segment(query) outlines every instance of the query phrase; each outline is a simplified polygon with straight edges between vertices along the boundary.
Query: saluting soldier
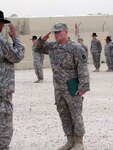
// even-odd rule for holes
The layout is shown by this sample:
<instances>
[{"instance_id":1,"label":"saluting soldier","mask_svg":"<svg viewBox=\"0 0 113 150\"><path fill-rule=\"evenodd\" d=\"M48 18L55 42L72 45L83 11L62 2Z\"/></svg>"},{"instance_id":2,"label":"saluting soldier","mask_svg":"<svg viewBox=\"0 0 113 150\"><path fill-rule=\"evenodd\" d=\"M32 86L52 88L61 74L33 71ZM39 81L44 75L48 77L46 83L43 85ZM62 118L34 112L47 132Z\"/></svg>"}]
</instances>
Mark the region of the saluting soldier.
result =
<instances>
[{"instance_id":1,"label":"saluting soldier","mask_svg":"<svg viewBox=\"0 0 113 150\"><path fill-rule=\"evenodd\" d=\"M52 32L54 35L56 41L54 42L47 42L47 38L48 39L51 32L39 38L37 42L36 50L41 53L48 54L49 54L52 69L53 73L53 82L55 90L55 100L57 108L60 118L61 119L64 132L67 137L67 141L65 145L58 149L61 150L69 150L67 149L76 150L84 150L83 141L83 137L85 132L83 119L82 114L83 95L88 91L89 91L89 76L87 62L87 53L85 49L77 42L75 42L70 39L68 39L68 28L66 23L55 23L52 28ZM75 92L73 96L70 93L69 88L67 85L67 81L71 80L75 81L72 79L78 79L78 88L76 92Z\"/></svg>"},{"instance_id":2,"label":"saluting soldier","mask_svg":"<svg viewBox=\"0 0 113 150\"><path fill-rule=\"evenodd\" d=\"M15 27L11 24L9 20L4 19L4 15L2 11L0 11L0 32L2 32L2 30L5 24L9 24L9 35L11 38L13 42L13 45L9 43L6 39L0 36L0 150L9 150L9 145L11 141L13 132L13 112L12 97L13 92L14 94L15 88L15 78L14 67L14 63L17 63L21 61L24 57L24 47L19 38L17 35Z\"/></svg>"}]
</instances>

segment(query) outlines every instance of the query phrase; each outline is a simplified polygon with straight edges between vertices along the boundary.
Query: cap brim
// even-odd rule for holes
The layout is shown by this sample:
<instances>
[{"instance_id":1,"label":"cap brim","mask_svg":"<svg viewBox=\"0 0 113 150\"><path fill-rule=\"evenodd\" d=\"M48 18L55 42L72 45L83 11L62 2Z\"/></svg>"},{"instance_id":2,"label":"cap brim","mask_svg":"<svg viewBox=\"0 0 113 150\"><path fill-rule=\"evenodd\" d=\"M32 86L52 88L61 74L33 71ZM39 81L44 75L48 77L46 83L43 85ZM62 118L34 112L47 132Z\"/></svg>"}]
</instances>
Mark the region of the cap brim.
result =
<instances>
[{"instance_id":1,"label":"cap brim","mask_svg":"<svg viewBox=\"0 0 113 150\"><path fill-rule=\"evenodd\" d=\"M106 40L113 41L111 39L103 39Z\"/></svg>"},{"instance_id":2,"label":"cap brim","mask_svg":"<svg viewBox=\"0 0 113 150\"><path fill-rule=\"evenodd\" d=\"M56 30L52 30L51 32L55 32L62 31L62 29L58 30L60 29L54 29Z\"/></svg>"},{"instance_id":3,"label":"cap brim","mask_svg":"<svg viewBox=\"0 0 113 150\"><path fill-rule=\"evenodd\" d=\"M0 18L0 22L1 21L5 24L11 23L9 20L3 19Z\"/></svg>"},{"instance_id":4,"label":"cap brim","mask_svg":"<svg viewBox=\"0 0 113 150\"><path fill-rule=\"evenodd\" d=\"M92 36L96 36L97 38L97 35L90 35Z\"/></svg>"}]
</instances>

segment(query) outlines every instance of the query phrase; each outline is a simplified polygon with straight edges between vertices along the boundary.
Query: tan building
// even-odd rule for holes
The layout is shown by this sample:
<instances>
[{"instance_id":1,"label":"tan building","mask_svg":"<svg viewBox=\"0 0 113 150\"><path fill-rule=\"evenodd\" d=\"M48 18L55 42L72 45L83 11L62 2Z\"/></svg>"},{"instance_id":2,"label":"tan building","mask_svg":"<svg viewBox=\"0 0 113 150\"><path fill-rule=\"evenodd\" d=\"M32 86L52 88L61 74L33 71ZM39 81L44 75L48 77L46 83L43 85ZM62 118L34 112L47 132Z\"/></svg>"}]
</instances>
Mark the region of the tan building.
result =
<instances>
[{"instance_id":1,"label":"tan building","mask_svg":"<svg viewBox=\"0 0 113 150\"><path fill-rule=\"evenodd\" d=\"M7 18L13 22L11 23L14 23L22 41L23 41L24 44L26 49L25 53L25 57L23 61L16 65L15 66L16 69L29 69L33 68L32 61L32 51L31 49L32 45L32 41L29 39L33 36L31 35L36 35L39 37L50 31L53 24L57 22L65 22L68 24L69 30L69 36L72 40L76 40L77 39L77 35L76 34L75 36L76 30L80 37L84 38L84 42L88 47L90 49L91 34L94 32L96 32L98 36L98 37L102 43L103 49L105 44L105 39L107 35L111 35L112 38L113 36L113 15L109 16L110 15L100 15L102 14L95 16L92 15L88 16L83 16L57 17L35 17L29 18L11 17ZM48 56L45 56L44 65L44 67L50 67L49 59ZM101 61L105 61L104 53L102 53L102 56ZM7 28L5 28L3 34L7 36ZM49 41L54 40L54 38L52 34L51 35ZM91 56L89 51L89 62L92 62ZM77 26L77 31L76 29ZM8 38L10 41L9 37Z\"/></svg>"}]
</instances>

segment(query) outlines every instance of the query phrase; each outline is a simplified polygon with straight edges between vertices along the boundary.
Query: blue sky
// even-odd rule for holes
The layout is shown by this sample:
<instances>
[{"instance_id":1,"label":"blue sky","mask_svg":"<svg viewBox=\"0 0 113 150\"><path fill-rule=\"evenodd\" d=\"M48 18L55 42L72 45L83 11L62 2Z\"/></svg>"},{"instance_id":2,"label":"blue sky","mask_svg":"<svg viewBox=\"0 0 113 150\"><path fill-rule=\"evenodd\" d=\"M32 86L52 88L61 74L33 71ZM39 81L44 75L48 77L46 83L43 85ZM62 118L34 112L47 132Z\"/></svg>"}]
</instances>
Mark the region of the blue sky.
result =
<instances>
[{"instance_id":1,"label":"blue sky","mask_svg":"<svg viewBox=\"0 0 113 150\"><path fill-rule=\"evenodd\" d=\"M113 0L21 0L0 0L0 10L4 11L5 17L13 15L11 14L16 14L19 16L57 16L69 16L84 15L101 13L108 14L113 14Z\"/></svg>"}]
</instances>

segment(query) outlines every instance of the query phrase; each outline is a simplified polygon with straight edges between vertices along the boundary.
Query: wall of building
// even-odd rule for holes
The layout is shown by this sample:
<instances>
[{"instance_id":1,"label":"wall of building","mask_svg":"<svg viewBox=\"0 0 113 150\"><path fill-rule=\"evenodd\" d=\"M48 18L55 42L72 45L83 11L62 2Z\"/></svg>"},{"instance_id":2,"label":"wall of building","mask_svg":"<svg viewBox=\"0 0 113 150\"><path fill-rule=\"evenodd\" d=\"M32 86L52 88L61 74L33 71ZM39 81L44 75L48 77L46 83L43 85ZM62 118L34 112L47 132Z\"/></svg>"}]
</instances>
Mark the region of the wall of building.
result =
<instances>
[{"instance_id":1,"label":"wall of building","mask_svg":"<svg viewBox=\"0 0 113 150\"><path fill-rule=\"evenodd\" d=\"M94 32L96 32L98 36L98 37L102 43L103 50L101 60L104 61L105 61L104 52L105 39L107 35L111 35L112 38L113 36L113 29L112 31L113 25L113 16L106 15L102 16L101 15L99 16L83 16L57 17L47 17L39 18L41 17L27 18L22 18L18 17L14 18L13 17L7 18L13 23L14 23L17 29L18 34L19 34L21 39L24 44L26 49L25 53L25 57L23 61L18 64L15 65L15 68L18 69L31 69L33 68L32 59L32 53L31 49L32 45L32 41L29 39L33 36L31 35L37 35L39 38L42 34L42 36L50 31L51 31L52 25L57 22L65 22L68 24L69 32L69 37L73 40L77 40L77 36L75 36L75 24L77 24L79 35L81 37L84 39L84 43L88 46L88 49L90 49L91 35ZM49 57L46 54L44 62L44 67L50 67ZM3 33L6 37L7 35L7 27L5 27ZM53 35L51 33L49 40L49 41L53 41L54 39ZM89 53L89 63L92 63L90 52ZM8 38L7 36L8 40L10 40L9 36Z\"/></svg>"}]
</instances>

